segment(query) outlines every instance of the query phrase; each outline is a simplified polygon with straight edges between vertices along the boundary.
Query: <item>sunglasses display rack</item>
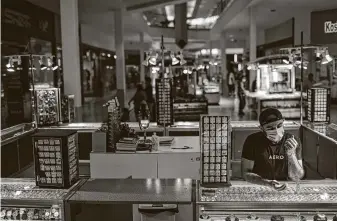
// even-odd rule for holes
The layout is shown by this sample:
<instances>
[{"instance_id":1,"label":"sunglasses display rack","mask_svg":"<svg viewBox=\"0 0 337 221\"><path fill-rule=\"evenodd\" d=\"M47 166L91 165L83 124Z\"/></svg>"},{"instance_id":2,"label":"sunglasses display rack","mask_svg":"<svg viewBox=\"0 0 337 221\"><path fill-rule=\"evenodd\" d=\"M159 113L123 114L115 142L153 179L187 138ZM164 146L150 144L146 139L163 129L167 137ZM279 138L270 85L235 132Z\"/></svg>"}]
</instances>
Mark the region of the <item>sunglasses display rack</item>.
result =
<instances>
[{"instance_id":1,"label":"sunglasses display rack","mask_svg":"<svg viewBox=\"0 0 337 221\"><path fill-rule=\"evenodd\" d=\"M329 88L312 88L307 91L307 107L308 105L307 111L308 121L315 123L318 122L330 122L330 108L331 98L330 96L331 92Z\"/></svg>"},{"instance_id":2,"label":"sunglasses display rack","mask_svg":"<svg viewBox=\"0 0 337 221\"><path fill-rule=\"evenodd\" d=\"M45 88L43 89L35 89L36 110L37 116L37 122L38 126L46 126L57 125L60 121L61 123L61 100L60 89L58 88Z\"/></svg>"},{"instance_id":3,"label":"sunglasses display rack","mask_svg":"<svg viewBox=\"0 0 337 221\"><path fill-rule=\"evenodd\" d=\"M46 131L39 132L33 135L34 156L36 185L40 187L61 188L70 188L79 178L79 158L77 140L77 132L69 130L48 130Z\"/></svg>"},{"instance_id":4,"label":"sunglasses display rack","mask_svg":"<svg viewBox=\"0 0 337 221\"><path fill-rule=\"evenodd\" d=\"M166 126L173 125L174 121L173 120L173 106L172 85L172 79L168 78L162 78L160 79L156 79L156 101L157 121L157 125Z\"/></svg>"},{"instance_id":5,"label":"sunglasses display rack","mask_svg":"<svg viewBox=\"0 0 337 221\"><path fill-rule=\"evenodd\" d=\"M120 132L121 114L118 100L117 98L113 98L113 99L107 102L104 106L107 110L108 114L107 125L107 150L110 151L115 152L116 150L116 145L119 140L120 136Z\"/></svg>"},{"instance_id":6,"label":"sunglasses display rack","mask_svg":"<svg viewBox=\"0 0 337 221\"><path fill-rule=\"evenodd\" d=\"M63 95L62 98L61 102L62 122L65 123L70 123L74 122L75 118L75 112L74 95Z\"/></svg>"},{"instance_id":7,"label":"sunglasses display rack","mask_svg":"<svg viewBox=\"0 0 337 221\"><path fill-rule=\"evenodd\" d=\"M230 132L230 117L226 116L210 116L202 115L200 121L200 131L201 159L201 169L202 167L201 176L201 185L205 187L230 186L230 149L231 145Z\"/></svg>"}]
</instances>

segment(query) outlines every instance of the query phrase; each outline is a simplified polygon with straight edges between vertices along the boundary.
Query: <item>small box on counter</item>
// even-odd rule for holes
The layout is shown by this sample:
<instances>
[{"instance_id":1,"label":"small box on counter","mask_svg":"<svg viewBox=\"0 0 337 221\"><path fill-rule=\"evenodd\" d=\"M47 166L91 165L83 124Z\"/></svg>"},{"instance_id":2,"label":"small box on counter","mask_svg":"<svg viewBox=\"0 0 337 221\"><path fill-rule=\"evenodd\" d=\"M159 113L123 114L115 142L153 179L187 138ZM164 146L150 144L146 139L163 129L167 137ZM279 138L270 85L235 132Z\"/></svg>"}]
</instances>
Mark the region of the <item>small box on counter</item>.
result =
<instances>
[{"instance_id":1,"label":"small box on counter","mask_svg":"<svg viewBox=\"0 0 337 221\"><path fill-rule=\"evenodd\" d=\"M308 107L307 110L308 121L315 123L320 122L324 122L329 123L330 121L330 112L331 98L330 93L331 95L331 90L328 88L312 88L307 91L308 104L307 102Z\"/></svg>"},{"instance_id":2,"label":"small box on counter","mask_svg":"<svg viewBox=\"0 0 337 221\"><path fill-rule=\"evenodd\" d=\"M36 133L33 137L35 172L36 185L40 187L61 188L70 188L79 178L79 158L77 136L77 131L65 130L48 130Z\"/></svg>"},{"instance_id":3,"label":"small box on counter","mask_svg":"<svg viewBox=\"0 0 337 221\"><path fill-rule=\"evenodd\" d=\"M75 118L75 114L74 95L63 95L62 97L61 104L62 122L65 123L70 123L74 122Z\"/></svg>"}]
</instances>

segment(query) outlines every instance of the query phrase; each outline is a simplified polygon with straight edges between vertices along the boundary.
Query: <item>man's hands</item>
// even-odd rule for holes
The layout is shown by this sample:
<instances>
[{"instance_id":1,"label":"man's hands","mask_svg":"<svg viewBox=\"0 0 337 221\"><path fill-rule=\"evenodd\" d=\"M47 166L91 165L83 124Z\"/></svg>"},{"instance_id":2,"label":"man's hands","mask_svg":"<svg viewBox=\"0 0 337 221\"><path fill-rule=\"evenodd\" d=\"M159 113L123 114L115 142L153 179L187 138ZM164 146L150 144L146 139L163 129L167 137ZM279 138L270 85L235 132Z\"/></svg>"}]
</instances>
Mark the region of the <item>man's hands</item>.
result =
<instances>
[{"instance_id":1,"label":"man's hands","mask_svg":"<svg viewBox=\"0 0 337 221\"><path fill-rule=\"evenodd\" d=\"M286 152L288 156L294 155L296 153L296 149L298 145L298 143L294 137L292 135L292 137L287 139L285 142L285 146Z\"/></svg>"},{"instance_id":2,"label":"man's hands","mask_svg":"<svg viewBox=\"0 0 337 221\"><path fill-rule=\"evenodd\" d=\"M287 184L283 183L285 184L282 184L275 180L269 180L268 183L269 187L270 187L275 190L280 191L285 190L287 188Z\"/></svg>"}]
</instances>

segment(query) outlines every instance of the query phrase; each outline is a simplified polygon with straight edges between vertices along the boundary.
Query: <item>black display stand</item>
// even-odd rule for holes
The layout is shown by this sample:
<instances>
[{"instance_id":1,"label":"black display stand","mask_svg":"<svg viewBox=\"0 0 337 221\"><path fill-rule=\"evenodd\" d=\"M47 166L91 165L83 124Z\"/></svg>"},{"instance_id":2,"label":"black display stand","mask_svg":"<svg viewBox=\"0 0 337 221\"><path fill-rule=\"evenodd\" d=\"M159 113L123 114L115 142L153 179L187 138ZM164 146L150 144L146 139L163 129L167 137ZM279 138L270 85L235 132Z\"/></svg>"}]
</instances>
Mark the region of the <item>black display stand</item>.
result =
<instances>
[{"instance_id":1,"label":"black display stand","mask_svg":"<svg viewBox=\"0 0 337 221\"><path fill-rule=\"evenodd\" d=\"M40 187L61 188L70 188L79 178L79 158L77 136L77 131L67 130L49 130L36 133L33 137L34 152L35 174L36 185Z\"/></svg>"},{"instance_id":2,"label":"black display stand","mask_svg":"<svg viewBox=\"0 0 337 221\"><path fill-rule=\"evenodd\" d=\"M75 118L75 114L74 95L63 95L62 97L61 104L62 122L65 123L70 123L74 122Z\"/></svg>"},{"instance_id":3,"label":"black display stand","mask_svg":"<svg viewBox=\"0 0 337 221\"><path fill-rule=\"evenodd\" d=\"M231 150L230 121L230 117L226 116L212 116L202 115L200 121L200 131L201 159L201 176L201 185L205 187L209 187L230 186L230 162Z\"/></svg>"},{"instance_id":4,"label":"black display stand","mask_svg":"<svg viewBox=\"0 0 337 221\"><path fill-rule=\"evenodd\" d=\"M172 85L172 79L168 78L159 78L161 79L156 79L156 107L157 121L157 125L164 126L164 127L169 126L174 124L173 113L173 106Z\"/></svg>"},{"instance_id":5,"label":"black display stand","mask_svg":"<svg viewBox=\"0 0 337 221\"><path fill-rule=\"evenodd\" d=\"M307 98L308 102L307 115L308 121L315 123L329 123L330 121L330 116L331 96L331 92L330 88L312 88L307 90Z\"/></svg>"}]
</instances>

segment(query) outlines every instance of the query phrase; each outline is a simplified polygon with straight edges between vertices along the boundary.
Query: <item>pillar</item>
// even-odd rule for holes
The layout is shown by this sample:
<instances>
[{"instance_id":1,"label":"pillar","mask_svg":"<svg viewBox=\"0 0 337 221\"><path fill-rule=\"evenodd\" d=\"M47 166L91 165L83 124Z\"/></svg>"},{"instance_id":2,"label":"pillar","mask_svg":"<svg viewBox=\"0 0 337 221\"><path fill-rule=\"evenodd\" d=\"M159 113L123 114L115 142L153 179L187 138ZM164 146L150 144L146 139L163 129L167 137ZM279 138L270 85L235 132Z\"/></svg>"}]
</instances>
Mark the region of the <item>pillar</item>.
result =
<instances>
[{"instance_id":1,"label":"pillar","mask_svg":"<svg viewBox=\"0 0 337 221\"><path fill-rule=\"evenodd\" d=\"M140 34L140 45L141 43L140 52L140 82L145 82L145 67L142 63L144 60L144 34L142 31Z\"/></svg>"},{"instance_id":2,"label":"pillar","mask_svg":"<svg viewBox=\"0 0 337 221\"><path fill-rule=\"evenodd\" d=\"M61 28L62 50L63 71L64 85L64 94L71 94L75 96L75 107L80 107L82 104L81 81L80 50L79 26L78 15L78 0L60 0Z\"/></svg>"},{"instance_id":3,"label":"pillar","mask_svg":"<svg viewBox=\"0 0 337 221\"><path fill-rule=\"evenodd\" d=\"M221 34L220 38L221 56L221 63L222 81L222 95L224 96L228 96L227 75L228 71L227 70L227 65L226 48L226 43L227 39L226 37L226 33L223 31Z\"/></svg>"},{"instance_id":4,"label":"pillar","mask_svg":"<svg viewBox=\"0 0 337 221\"><path fill-rule=\"evenodd\" d=\"M115 29L115 38L116 60L116 71L117 93L117 97L119 101L122 108L126 107L127 102L126 99L126 86L125 65L124 44L124 27L123 29L124 24L123 19L124 9L120 8L121 9L117 9L114 11Z\"/></svg>"},{"instance_id":5,"label":"pillar","mask_svg":"<svg viewBox=\"0 0 337 221\"><path fill-rule=\"evenodd\" d=\"M249 10L250 14L250 26L249 33L250 31L249 40L249 55L250 61L252 61L256 60L257 52L257 34L256 21L255 12L254 8L251 7ZM249 86L250 90L252 90L252 84L253 82L256 78L256 71L251 69L249 77L249 81L250 85Z\"/></svg>"}]
</instances>

